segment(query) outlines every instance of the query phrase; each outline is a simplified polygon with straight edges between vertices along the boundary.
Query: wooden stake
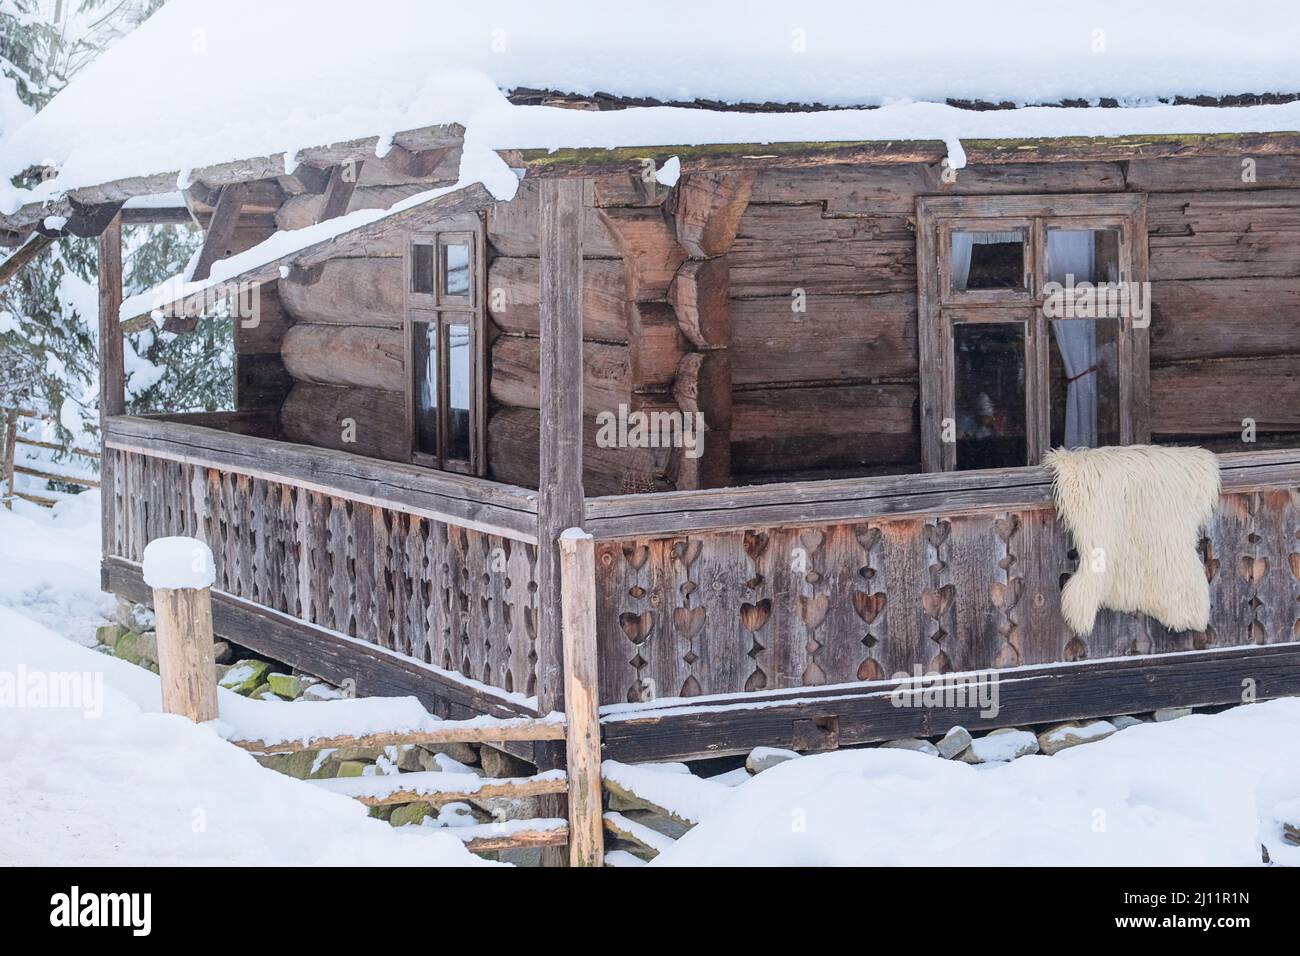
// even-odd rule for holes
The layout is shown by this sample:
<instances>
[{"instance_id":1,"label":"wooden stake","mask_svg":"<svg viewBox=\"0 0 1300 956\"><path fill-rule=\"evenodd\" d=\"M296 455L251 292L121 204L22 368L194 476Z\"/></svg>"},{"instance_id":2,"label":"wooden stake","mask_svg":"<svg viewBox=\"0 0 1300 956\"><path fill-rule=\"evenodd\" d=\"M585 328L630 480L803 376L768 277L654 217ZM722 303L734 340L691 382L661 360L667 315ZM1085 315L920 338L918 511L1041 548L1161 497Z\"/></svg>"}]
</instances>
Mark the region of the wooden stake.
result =
<instances>
[{"instance_id":1,"label":"wooden stake","mask_svg":"<svg viewBox=\"0 0 1300 956\"><path fill-rule=\"evenodd\" d=\"M153 592L163 708L165 712L185 716L196 722L212 720L218 716L216 673L210 588L181 588L177 589L155 588Z\"/></svg>"},{"instance_id":2,"label":"wooden stake","mask_svg":"<svg viewBox=\"0 0 1300 956\"><path fill-rule=\"evenodd\" d=\"M4 502L6 510L12 510L12 502L16 492L15 449L17 438L17 423L18 413L16 409L8 409L5 414L4 437L4 461L0 474L6 481L7 494Z\"/></svg>"},{"instance_id":3,"label":"wooden stake","mask_svg":"<svg viewBox=\"0 0 1300 956\"><path fill-rule=\"evenodd\" d=\"M591 536L573 528L560 537L562 627L564 658L570 866L603 866L602 794L596 627L594 542Z\"/></svg>"}]
</instances>

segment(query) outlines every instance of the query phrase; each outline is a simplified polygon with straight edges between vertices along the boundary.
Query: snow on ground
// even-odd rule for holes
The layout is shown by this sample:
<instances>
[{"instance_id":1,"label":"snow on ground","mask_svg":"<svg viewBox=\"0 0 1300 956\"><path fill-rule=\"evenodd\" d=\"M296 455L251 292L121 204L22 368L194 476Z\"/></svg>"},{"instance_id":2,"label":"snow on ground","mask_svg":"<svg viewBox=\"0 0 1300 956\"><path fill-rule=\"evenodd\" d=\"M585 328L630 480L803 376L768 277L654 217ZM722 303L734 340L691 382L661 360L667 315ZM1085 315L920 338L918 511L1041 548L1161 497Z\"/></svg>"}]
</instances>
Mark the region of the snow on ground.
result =
<instances>
[{"instance_id":1,"label":"snow on ground","mask_svg":"<svg viewBox=\"0 0 1300 956\"><path fill-rule=\"evenodd\" d=\"M1088 5L932 0L925 7L850 0L715 2L659 0L651 10L583 0L546 4L507 0L478 5L429 0L371 0L361 17L343 0L173 0L82 72L45 110L0 141L0 205L6 212L79 186L285 152L337 142L440 124L463 123L477 147L507 148L789 141L1294 130L1300 106L1223 109L1150 105L1159 97L1300 91L1300 24L1286 0L1255 0L1249 16L1230 16L1210 0L1096 0ZM599 91L671 101L711 100L883 107L877 110L747 115L667 108L601 112L510 106L502 92L519 86L588 94ZM1030 104L1076 99L1096 104L1102 96L1145 108L970 112L943 106L947 98ZM9 188L9 178L34 164L53 164L61 174L29 192ZM183 63L163 84L138 64L161 60Z\"/></svg>"},{"instance_id":2,"label":"snow on ground","mask_svg":"<svg viewBox=\"0 0 1300 956\"><path fill-rule=\"evenodd\" d=\"M780 764L746 782L654 863L658 865L990 865L1235 866L1260 864L1261 818L1268 827L1283 797L1300 798L1300 699L1283 699L1170 721L1133 726L1105 739L1046 756L1026 756L1009 763L974 766L905 750L865 749L810 756Z\"/></svg>"},{"instance_id":3,"label":"snow on ground","mask_svg":"<svg viewBox=\"0 0 1300 956\"><path fill-rule=\"evenodd\" d=\"M146 670L77 645L91 640L94 610L111 611L112 601L98 594L98 512L90 495L57 513L0 513L0 608L0 864L79 865L225 864L472 865L483 862L466 851L458 838L432 831L418 841L369 816L361 804L261 767L251 756L227 743L211 728L161 713L158 678ZM267 707L222 691L222 706ZM283 704L306 714L314 704ZM62 679L63 694L56 702L54 678ZM59 624L59 634L39 622Z\"/></svg>"},{"instance_id":4,"label":"snow on ground","mask_svg":"<svg viewBox=\"0 0 1300 956\"><path fill-rule=\"evenodd\" d=\"M99 492L90 492L63 500L52 511L21 500L13 502L13 512L0 508L0 607L15 608L27 617L69 639L88 646L94 643L94 629L113 613L115 599L99 591L100 539Z\"/></svg>"}]
</instances>

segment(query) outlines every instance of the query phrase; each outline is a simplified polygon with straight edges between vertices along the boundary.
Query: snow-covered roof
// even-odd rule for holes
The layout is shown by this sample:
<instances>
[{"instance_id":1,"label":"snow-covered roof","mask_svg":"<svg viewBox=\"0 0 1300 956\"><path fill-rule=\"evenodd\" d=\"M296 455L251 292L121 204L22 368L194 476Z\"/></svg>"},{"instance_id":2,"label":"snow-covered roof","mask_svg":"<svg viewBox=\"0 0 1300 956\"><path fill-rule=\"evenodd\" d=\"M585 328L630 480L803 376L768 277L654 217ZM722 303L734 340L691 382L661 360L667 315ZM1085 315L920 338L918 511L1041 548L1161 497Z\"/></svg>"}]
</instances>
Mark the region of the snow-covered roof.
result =
<instances>
[{"instance_id":1,"label":"snow-covered roof","mask_svg":"<svg viewBox=\"0 0 1300 956\"><path fill-rule=\"evenodd\" d=\"M592 0L557 2L410 0L173 0L90 66L39 114L0 141L0 214L81 187L148 175L186 171L235 160L284 153L289 167L302 148L378 136L380 154L397 132L452 124L466 128L466 147L496 149L919 139L942 140L1136 134L1293 131L1300 128L1300 102L1228 107L1173 105L1174 98L1300 93L1300 22L1288 0L1259 0L1239 16L1204 0L1098 0L1081 6L1028 0L933 0L925 4L874 3L857 0L658 1L649 7ZM723 113L677 106L588 111L513 104L507 94L521 88L681 102L806 104L839 109ZM946 101L1023 105L1112 101L1132 109L1069 106L994 110L957 109ZM53 166L59 175L28 190L10 188L10 179L33 166Z\"/></svg>"}]
</instances>

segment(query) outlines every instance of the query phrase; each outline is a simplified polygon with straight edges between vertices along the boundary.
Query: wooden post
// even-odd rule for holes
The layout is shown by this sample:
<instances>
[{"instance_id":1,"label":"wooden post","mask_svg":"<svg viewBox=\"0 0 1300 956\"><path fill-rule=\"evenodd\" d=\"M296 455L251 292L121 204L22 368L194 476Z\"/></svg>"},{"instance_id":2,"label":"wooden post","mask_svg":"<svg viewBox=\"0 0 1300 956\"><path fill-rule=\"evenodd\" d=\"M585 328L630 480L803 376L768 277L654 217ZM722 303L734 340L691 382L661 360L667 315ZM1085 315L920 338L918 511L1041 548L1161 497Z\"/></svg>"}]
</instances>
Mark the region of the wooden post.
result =
<instances>
[{"instance_id":1,"label":"wooden post","mask_svg":"<svg viewBox=\"0 0 1300 956\"><path fill-rule=\"evenodd\" d=\"M209 547L195 539L172 537L152 540L145 549L143 574L153 593L163 710L199 722L216 719L218 714L216 672L211 601L212 555Z\"/></svg>"},{"instance_id":2,"label":"wooden post","mask_svg":"<svg viewBox=\"0 0 1300 956\"><path fill-rule=\"evenodd\" d=\"M566 725L569 839L569 861L571 866L603 866L601 751L599 716L596 626L594 540L579 529L570 529L561 535L559 541L561 572L563 647Z\"/></svg>"},{"instance_id":3,"label":"wooden post","mask_svg":"<svg viewBox=\"0 0 1300 956\"><path fill-rule=\"evenodd\" d=\"M583 180L577 179L546 179L541 182L540 289L539 331L540 339L540 443L538 521L538 624L536 640L538 701L541 714L564 709L564 654L561 614L561 578L558 539L563 530L582 525L584 502L582 479L583 422L582 267ZM534 758L541 771L558 767L563 763L557 744L535 744ZM560 816L559 797L542 797L541 805L545 815ZM563 865L562 853L543 853L543 865Z\"/></svg>"},{"instance_id":4,"label":"wooden post","mask_svg":"<svg viewBox=\"0 0 1300 956\"><path fill-rule=\"evenodd\" d=\"M538 648L537 655L539 704L542 712L563 708L563 656L560 615L559 535L567 529L582 526L584 495L582 482L583 422L582 258L583 182L579 179L543 179L540 190L542 219L540 276L540 424Z\"/></svg>"},{"instance_id":5,"label":"wooden post","mask_svg":"<svg viewBox=\"0 0 1300 956\"><path fill-rule=\"evenodd\" d=\"M4 456L3 467L0 471L0 477L5 478L6 496L4 504L7 510L12 510L12 503L16 493L15 457L17 438L17 422L18 414L17 409L8 409L5 414L4 429Z\"/></svg>"},{"instance_id":6,"label":"wooden post","mask_svg":"<svg viewBox=\"0 0 1300 956\"><path fill-rule=\"evenodd\" d=\"M102 534L102 553L108 555L117 544L112 539L115 515L113 453L102 446L108 417L125 414L123 338L119 315L122 298L121 214L114 217L98 241L100 421L101 454L100 468Z\"/></svg>"}]
</instances>

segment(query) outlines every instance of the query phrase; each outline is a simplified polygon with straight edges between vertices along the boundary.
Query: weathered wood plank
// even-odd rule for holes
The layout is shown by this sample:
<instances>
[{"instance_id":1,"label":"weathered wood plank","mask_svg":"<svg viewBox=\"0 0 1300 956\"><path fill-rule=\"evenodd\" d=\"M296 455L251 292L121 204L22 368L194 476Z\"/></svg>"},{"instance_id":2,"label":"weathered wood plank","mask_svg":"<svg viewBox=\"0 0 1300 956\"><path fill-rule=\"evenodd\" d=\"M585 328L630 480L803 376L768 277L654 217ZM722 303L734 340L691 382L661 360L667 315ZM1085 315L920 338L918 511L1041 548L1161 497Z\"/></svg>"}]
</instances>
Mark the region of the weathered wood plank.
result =
<instances>
[{"instance_id":1,"label":"weathered wood plank","mask_svg":"<svg viewBox=\"0 0 1300 956\"><path fill-rule=\"evenodd\" d=\"M740 391L734 395L732 425L732 470L737 473L781 472L796 463L803 468L852 466L862 468L886 465L913 465L919 457L916 429L917 386L902 383L885 385L851 385Z\"/></svg>"},{"instance_id":2,"label":"weathered wood plank","mask_svg":"<svg viewBox=\"0 0 1300 956\"><path fill-rule=\"evenodd\" d=\"M1152 281L1197 279L1300 276L1300 189L1152 194L1148 204L1150 275Z\"/></svg>"},{"instance_id":3,"label":"weathered wood plank","mask_svg":"<svg viewBox=\"0 0 1300 956\"><path fill-rule=\"evenodd\" d=\"M281 423L287 441L397 462L409 460L410 438L405 425L405 402L402 392L312 384L298 381L293 386L282 408Z\"/></svg>"},{"instance_id":4,"label":"weathered wood plank","mask_svg":"<svg viewBox=\"0 0 1300 956\"><path fill-rule=\"evenodd\" d=\"M1185 359L1291 355L1300 355L1300 324L1295 317L1300 314L1300 282L1290 278L1260 278L1163 281L1152 283L1151 361L1156 364Z\"/></svg>"},{"instance_id":5,"label":"weathered wood plank","mask_svg":"<svg viewBox=\"0 0 1300 956\"><path fill-rule=\"evenodd\" d=\"M809 295L798 312L790 297L731 300L733 377L737 385L781 384L818 381L861 381L869 379L917 379L918 368L916 295L910 291L877 295Z\"/></svg>"},{"instance_id":6,"label":"weathered wood plank","mask_svg":"<svg viewBox=\"0 0 1300 956\"><path fill-rule=\"evenodd\" d=\"M669 466L669 449L604 447L598 440L600 428L594 416L585 416L583 426L583 484L589 495L621 494L638 489L668 490L671 486L666 477ZM491 475L495 480L525 488L537 488L539 476L538 453L540 437L540 413L534 409L509 407L495 411L488 421L488 456Z\"/></svg>"},{"instance_id":7,"label":"weathered wood plank","mask_svg":"<svg viewBox=\"0 0 1300 956\"><path fill-rule=\"evenodd\" d=\"M1155 367L1151 369L1152 433L1169 435L1240 434L1250 419L1260 432L1300 430L1300 356L1274 356L1185 362Z\"/></svg>"}]
</instances>

